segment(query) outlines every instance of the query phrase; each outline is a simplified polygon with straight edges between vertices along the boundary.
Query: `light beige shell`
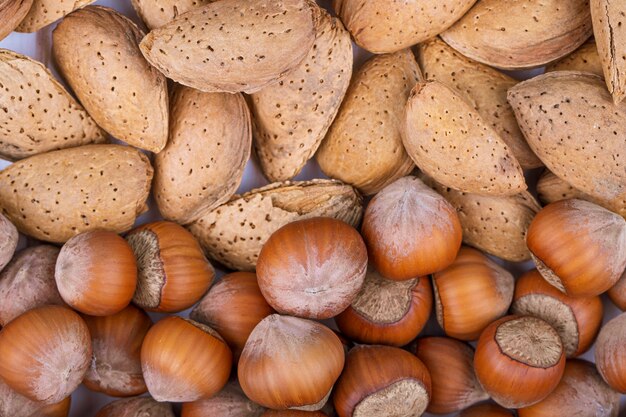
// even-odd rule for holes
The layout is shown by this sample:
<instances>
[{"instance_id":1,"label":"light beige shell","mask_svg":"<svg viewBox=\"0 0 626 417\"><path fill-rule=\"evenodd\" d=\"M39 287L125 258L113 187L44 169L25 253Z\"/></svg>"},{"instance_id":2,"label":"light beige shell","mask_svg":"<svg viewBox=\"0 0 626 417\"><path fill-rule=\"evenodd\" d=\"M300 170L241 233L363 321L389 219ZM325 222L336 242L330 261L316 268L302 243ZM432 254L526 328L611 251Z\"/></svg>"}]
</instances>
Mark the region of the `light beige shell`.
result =
<instances>
[{"instance_id":1,"label":"light beige shell","mask_svg":"<svg viewBox=\"0 0 626 417\"><path fill-rule=\"evenodd\" d=\"M160 212L164 218L182 224L188 223L198 218L204 213L225 202L234 194L241 181L245 166L250 156L252 139L250 113L243 97L239 94L217 93L206 93L183 86L178 86L171 99L169 140L166 148L155 157L155 175L153 191Z\"/></svg>"},{"instance_id":2,"label":"light beige shell","mask_svg":"<svg viewBox=\"0 0 626 417\"><path fill-rule=\"evenodd\" d=\"M333 7L353 36L358 45L374 53L386 53L395 52L426 40L444 31L465 14L477 0L414 0L410 1L390 0L333 0Z\"/></svg>"},{"instance_id":3,"label":"light beige shell","mask_svg":"<svg viewBox=\"0 0 626 417\"><path fill-rule=\"evenodd\" d=\"M476 5L449 29L441 34L444 41L467 57L498 68L509 69L520 69L540 66L567 55L586 41L592 33L591 19L588 0L480 0Z\"/></svg>"},{"instance_id":4,"label":"light beige shell","mask_svg":"<svg viewBox=\"0 0 626 417\"><path fill-rule=\"evenodd\" d=\"M149 65L139 52L138 43L144 35L133 22L112 9L98 6L89 6L66 17L53 31L53 55L62 74L88 112L100 126L112 135L134 146L154 152L161 151L167 142L168 119L168 107L167 86L165 77Z\"/></svg>"},{"instance_id":5,"label":"light beige shell","mask_svg":"<svg viewBox=\"0 0 626 417\"><path fill-rule=\"evenodd\" d=\"M620 103L626 95L626 5L623 1L617 0L590 0L594 36L596 41L597 49L602 65L607 86L613 97L615 104Z\"/></svg>"},{"instance_id":6,"label":"light beige shell","mask_svg":"<svg viewBox=\"0 0 626 417\"><path fill-rule=\"evenodd\" d=\"M408 153L419 168L425 173L441 184L461 191L485 195L507 196L517 194L526 189L526 185L522 169L513 155L494 129L466 102L449 87L437 81L427 81L418 83L412 92L406 106L406 112L403 125L403 143Z\"/></svg>"},{"instance_id":7,"label":"light beige shell","mask_svg":"<svg viewBox=\"0 0 626 417\"><path fill-rule=\"evenodd\" d=\"M529 147L518 126L513 112L507 101L507 90L518 82L514 78L483 64L471 60L462 55L449 46L439 38L434 38L419 45L419 51L418 60L426 79L439 81L454 89L457 94L470 104L491 127L498 133L500 137L508 146L524 170L542 166L541 162Z\"/></svg>"},{"instance_id":8,"label":"light beige shell","mask_svg":"<svg viewBox=\"0 0 626 417\"><path fill-rule=\"evenodd\" d=\"M153 170L147 157L139 151L131 147L118 145L87 145L33 156L15 163L0 172L0 210L21 232L40 240L61 243L76 235L89 230L101 229L122 232L130 229L138 215L147 210L146 201L149 193Z\"/></svg>"},{"instance_id":9,"label":"light beige shell","mask_svg":"<svg viewBox=\"0 0 626 417\"><path fill-rule=\"evenodd\" d=\"M131 0L132 5L135 10L149 29L153 29L158 28L168 23L173 20L178 16L194 8L208 4L216 0Z\"/></svg>"},{"instance_id":10,"label":"light beige shell","mask_svg":"<svg viewBox=\"0 0 626 417\"><path fill-rule=\"evenodd\" d=\"M11 33L20 23L24 18L30 9L33 3L33 0L0 0L0 40L1 40Z\"/></svg>"},{"instance_id":11,"label":"light beige shell","mask_svg":"<svg viewBox=\"0 0 626 417\"><path fill-rule=\"evenodd\" d=\"M19 234L16 227L3 215L0 212L0 272L10 262L16 250L19 239Z\"/></svg>"},{"instance_id":12,"label":"light beige shell","mask_svg":"<svg viewBox=\"0 0 626 417\"><path fill-rule=\"evenodd\" d=\"M298 220L315 217L333 217L344 221L354 226L358 225L363 213L362 200L358 193L350 186L334 180L310 180L312 181L274 183L259 189L255 189L243 195L234 197L227 203L206 214L189 226L189 230L194 234L210 257L235 270L254 270L259 253L263 245L274 231L288 223Z\"/></svg>"},{"instance_id":13,"label":"light beige shell","mask_svg":"<svg viewBox=\"0 0 626 417\"><path fill-rule=\"evenodd\" d=\"M445 187L431 180L426 183L431 186L449 202L457 211L463 230L463 241L467 244L505 260L515 262L530 260L530 253L526 244L526 232L532 220L541 208L539 204L531 194L527 191L511 196L500 197L496 196L486 196L461 192L448 187Z\"/></svg>"},{"instance_id":14,"label":"light beige shell","mask_svg":"<svg viewBox=\"0 0 626 417\"><path fill-rule=\"evenodd\" d=\"M548 73L523 82L509 90L508 99L514 110L521 129L524 133L531 148L553 173L577 189L598 199L612 202L618 207L626 207L626 154L625 150L626 124L626 103L615 105L601 77L586 73L562 71Z\"/></svg>"},{"instance_id":15,"label":"light beige shell","mask_svg":"<svg viewBox=\"0 0 626 417\"><path fill-rule=\"evenodd\" d=\"M33 3L28 13L15 30L22 32L35 32L65 16L73 11L86 6L97 0L33 0Z\"/></svg>"},{"instance_id":16,"label":"light beige shell","mask_svg":"<svg viewBox=\"0 0 626 417\"><path fill-rule=\"evenodd\" d=\"M314 41L313 5L306 0L221 0L190 11L160 28L152 30L141 42L141 50L148 61L168 77L182 84L207 92L240 92L253 93L282 79L304 60Z\"/></svg>"},{"instance_id":17,"label":"light beige shell","mask_svg":"<svg viewBox=\"0 0 626 417\"><path fill-rule=\"evenodd\" d=\"M307 162L315 153L337 113L350 82L353 60L352 46L350 36L339 20L330 16L326 11L316 8L316 13L320 14L316 21L316 38L313 46L304 61L289 75L278 83L267 87L251 96L251 109L254 115L255 147L264 174L271 181L282 181L291 179L299 173Z\"/></svg>"},{"instance_id":18,"label":"light beige shell","mask_svg":"<svg viewBox=\"0 0 626 417\"><path fill-rule=\"evenodd\" d=\"M374 194L395 180L413 171L414 164L403 148L400 130L404 106L411 90L417 81L421 79L421 74L412 52L408 49L391 54L375 56L365 63L354 76L337 116L319 149L316 158L323 172L330 177L339 179L356 187L365 194Z\"/></svg>"},{"instance_id":19,"label":"light beige shell","mask_svg":"<svg viewBox=\"0 0 626 417\"><path fill-rule=\"evenodd\" d=\"M4 110L0 127L0 159L15 160L53 150L93 143L100 143L106 141L106 133L100 129L89 115L82 107L63 87L42 64L25 56L6 49L0 49L0 83L2 90L0 97L0 109Z\"/></svg>"},{"instance_id":20,"label":"light beige shell","mask_svg":"<svg viewBox=\"0 0 626 417\"><path fill-rule=\"evenodd\" d=\"M561 71L579 71L592 73L604 77L602 65L595 42L592 38L580 47L569 55L546 66L546 72Z\"/></svg>"}]
</instances>

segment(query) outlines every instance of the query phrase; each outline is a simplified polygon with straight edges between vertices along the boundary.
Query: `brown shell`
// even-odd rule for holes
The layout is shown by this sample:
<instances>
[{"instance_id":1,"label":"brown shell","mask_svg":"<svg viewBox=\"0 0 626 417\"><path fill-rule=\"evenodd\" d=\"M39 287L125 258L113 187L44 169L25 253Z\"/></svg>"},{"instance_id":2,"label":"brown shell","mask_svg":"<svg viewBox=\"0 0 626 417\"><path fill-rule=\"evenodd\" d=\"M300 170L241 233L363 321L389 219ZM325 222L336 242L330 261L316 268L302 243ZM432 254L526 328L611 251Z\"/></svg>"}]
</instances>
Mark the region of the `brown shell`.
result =
<instances>
[{"instance_id":1,"label":"brown shell","mask_svg":"<svg viewBox=\"0 0 626 417\"><path fill-rule=\"evenodd\" d=\"M204 417L209 415L215 417L261 417L265 409L261 406L248 399L243 392L239 384L236 380L232 380L218 393L210 398L182 404L181 417Z\"/></svg>"},{"instance_id":2,"label":"brown shell","mask_svg":"<svg viewBox=\"0 0 626 417\"><path fill-rule=\"evenodd\" d=\"M206 93L183 86L178 86L171 97L169 139L167 146L155 158L155 167L154 196L163 218L183 224L189 223L208 211L227 201L235 192L241 180L245 166L249 158L252 140L250 114L242 94Z\"/></svg>"},{"instance_id":3,"label":"brown shell","mask_svg":"<svg viewBox=\"0 0 626 417\"><path fill-rule=\"evenodd\" d=\"M333 7L348 29L352 33L357 44L373 53L386 53L398 51L424 41L437 35L447 29L470 9L477 0L423 0L401 1L343 0L333 0Z\"/></svg>"},{"instance_id":4,"label":"brown shell","mask_svg":"<svg viewBox=\"0 0 626 417\"><path fill-rule=\"evenodd\" d=\"M418 167L425 173L441 184L461 191L485 195L503 196L516 194L526 189L526 185L522 169L517 161L499 135L473 108L449 87L437 81L419 82L412 92L407 104L403 128L403 140L405 148Z\"/></svg>"},{"instance_id":5,"label":"brown shell","mask_svg":"<svg viewBox=\"0 0 626 417\"><path fill-rule=\"evenodd\" d=\"M546 66L546 72L561 71L576 71L587 72L601 76L604 76L602 65L598 52L595 41L590 39L576 50L567 56Z\"/></svg>"},{"instance_id":6,"label":"brown shell","mask_svg":"<svg viewBox=\"0 0 626 417\"><path fill-rule=\"evenodd\" d=\"M592 26L588 0L514 0L510 1L492 0L481 0L467 13L449 29L441 34L444 41L467 57L498 68L515 69L537 67L567 55L586 41L592 33Z\"/></svg>"},{"instance_id":7,"label":"brown shell","mask_svg":"<svg viewBox=\"0 0 626 417\"><path fill-rule=\"evenodd\" d=\"M33 3L33 0L0 0L0 41L7 36L17 27L27 14Z\"/></svg>"},{"instance_id":8,"label":"brown shell","mask_svg":"<svg viewBox=\"0 0 626 417\"><path fill-rule=\"evenodd\" d=\"M182 84L207 92L240 92L253 93L283 78L304 60L314 41L313 6L306 0L221 0L190 11L158 29L152 30L141 42L141 50L148 61L168 77Z\"/></svg>"},{"instance_id":9,"label":"brown shell","mask_svg":"<svg viewBox=\"0 0 626 417\"><path fill-rule=\"evenodd\" d=\"M422 78L419 68L411 51L407 49L391 54L375 56L367 62L355 74L337 116L319 149L316 158L322 170L327 175L353 185L366 194L374 194L397 179L410 173L415 166L403 147L400 128L405 103L413 86Z\"/></svg>"},{"instance_id":10,"label":"brown shell","mask_svg":"<svg viewBox=\"0 0 626 417\"><path fill-rule=\"evenodd\" d=\"M97 0L33 0L32 6L25 17L15 30L19 32L35 32L65 16L75 10L82 8L92 3Z\"/></svg>"},{"instance_id":11,"label":"brown shell","mask_svg":"<svg viewBox=\"0 0 626 417\"><path fill-rule=\"evenodd\" d=\"M149 29L153 29L158 28L168 23L173 20L178 16L194 8L202 6L211 3L216 0L131 0L132 5L135 10Z\"/></svg>"},{"instance_id":12,"label":"brown shell","mask_svg":"<svg viewBox=\"0 0 626 417\"><path fill-rule=\"evenodd\" d=\"M626 104L615 105L601 77L587 73L563 71L545 74L519 84L509 90L508 99L516 114L520 127L532 149L553 173L579 190L596 198L613 202L617 207L626 207L626 153L624 149L624 138L626 134Z\"/></svg>"},{"instance_id":13,"label":"brown shell","mask_svg":"<svg viewBox=\"0 0 626 417\"><path fill-rule=\"evenodd\" d=\"M614 0L590 0L594 36L596 41L597 49L601 62L605 79L608 89L611 93L616 104L621 102L626 95L626 9L623 2Z\"/></svg>"},{"instance_id":14,"label":"brown shell","mask_svg":"<svg viewBox=\"0 0 626 417\"><path fill-rule=\"evenodd\" d=\"M61 243L82 232L99 229L121 232L131 228L137 216L147 210L146 201L149 193L153 170L147 157L134 148L118 145L88 145L34 156L15 163L0 172L0 210L24 233L41 240Z\"/></svg>"},{"instance_id":15,"label":"brown shell","mask_svg":"<svg viewBox=\"0 0 626 417\"><path fill-rule=\"evenodd\" d=\"M42 403L31 400L19 394L12 389L0 379L0 416L7 417L67 417L69 413L71 402L71 397L68 397L60 402L52 405L46 405Z\"/></svg>"},{"instance_id":16,"label":"brown shell","mask_svg":"<svg viewBox=\"0 0 626 417\"><path fill-rule=\"evenodd\" d=\"M161 151L167 142L168 119L168 107L167 86L165 77L149 65L139 51L138 44L144 35L133 22L112 9L99 6L89 6L66 17L53 32L53 54L61 73L94 120L110 134L134 146L154 152Z\"/></svg>"},{"instance_id":17,"label":"brown shell","mask_svg":"<svg viewBox=\"0 0 626 417\"><path fill-rule=\"evenodd\" d=\"M136 397L117 400L110 403L101 409L96 415L96 417L140 417L144 416L157 417L175 417L171 403L166 403L158 402L150 397Z\"/></svg>"},{"instance_id":18,"label":"brown shell","mask_svg":"<svg viewBox=\"0 0 626 417\"><path fill-rule=\"evenodd\" d=\"M4 49L0 49L0 84L4 93L0 96L0 109L4 110L3 121L0 125L0 157L9 160L16 160L44 152L92 143L100 143L106 141L106 133L98 127L94 121L78 102L69 94L44 65L23 55Z\"/></svg>"},{"instance_id":19,"label":"brown shell","mask_svg":"<svg viewBox=\"0 0 626 417\"><path fill-rule=\"evenodd\" d=\"M350 36L338 19L332 17L324 10L317 8L319 16L316 20L316 38L313 46L304 61L289 75L278 83L267 87L251 96L251 107L254 117L254 127L255 147L264 174L271 181L282 181L291 179L298 174L306 163L314 154L329 128L338 111L349 84L352 72L353 54Z\"/></svg>"},{"instance_id":20,"label":"brown shell","mask_svg":"<svg viewBox=\"0 0 626 417\"><path fill-rule=\"evenodd\" d=\"M445 186L432 182L428 183L451 204L457 211L463 230L463 241L468 244L507 261L516 262L530 260L530 253L526 245L526 233L532 220L541 208L539 204L531 194L527 191L511 196L486 196L461 192Z\"/></svg>"},{"instance_id":21,"label":"brown shell","mask_svg":"<svg viewBox=\"0 0 626 417\"><path fill-rule=\"evenodd\" d=\"M439 81L453 88L455 92L472 106L489 125L493 128L508 147L524 169L530 169L542 166L542 162L537 158L529 147L518 126L513 111L507 101L507 90L518 83L515 79L486 65L471 60L462 55L449 46L439 38L434 38L419 45L419 51L418 60L426 79Z\"/></svg>"},{"instance_id":22,"label":"brown shell","mask_svg":"<svg viewBox=\"0 0 626 417\"><path fill-rule=\"evenodd\" d=\"M351 186L332 180L313 180L309 181L274 183L259 189L255 189L241 196L237 195L225 204L205 214L189 226L189 230L194 234L210 257L235 270L254 271L260 250L271 234L286 224L298 220L316 217L333 217L355 226L360 222L363 210L361 197Z\"/></svg>"},{"instance_id":23,"label":"brown shell","mask_svg":"<svg viewBox=\"0 0 626 417\"><path fill-rule=\"evenodd\" d=\"M0 213L0 272L10 262L15 252L19 239L19 234L16 227L5 216Z\"/></svg>"}]
</instances>

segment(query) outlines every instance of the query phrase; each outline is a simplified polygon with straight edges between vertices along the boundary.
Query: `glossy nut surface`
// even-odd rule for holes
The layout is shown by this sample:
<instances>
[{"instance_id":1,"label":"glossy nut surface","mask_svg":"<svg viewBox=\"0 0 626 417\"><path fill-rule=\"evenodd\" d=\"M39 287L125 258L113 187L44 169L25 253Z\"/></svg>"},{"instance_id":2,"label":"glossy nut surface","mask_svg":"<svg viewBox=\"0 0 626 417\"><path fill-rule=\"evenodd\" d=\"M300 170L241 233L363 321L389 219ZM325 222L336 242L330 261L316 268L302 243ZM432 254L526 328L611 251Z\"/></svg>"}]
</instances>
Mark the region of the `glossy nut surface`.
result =
<instances>
[{"instance_id":1,"label":"glossy nut surface","mask_svg":"<svg viewBox=\"0 0 626 417\"><path fill-rule=\"evenodd\" d=\"M598 336L595 347L595 360L596 366L603 379L615 390L621 393L626 393L626 349L623 348L626 346L626 313L622 313L605 324L601 330Z\"/></svg>"}]
</instances>

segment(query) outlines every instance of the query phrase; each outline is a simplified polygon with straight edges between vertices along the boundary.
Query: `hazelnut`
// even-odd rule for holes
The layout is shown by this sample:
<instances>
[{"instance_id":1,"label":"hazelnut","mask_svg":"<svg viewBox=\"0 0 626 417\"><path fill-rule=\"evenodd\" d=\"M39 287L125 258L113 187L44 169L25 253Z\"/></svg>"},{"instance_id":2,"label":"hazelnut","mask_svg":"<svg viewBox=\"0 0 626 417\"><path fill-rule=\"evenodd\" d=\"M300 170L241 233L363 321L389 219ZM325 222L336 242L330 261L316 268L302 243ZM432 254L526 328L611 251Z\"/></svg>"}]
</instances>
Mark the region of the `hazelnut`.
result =
<instances>
[{"instance_id":1,"label":"hazelnut","mask_svg":"<svg viewBox=\"0 0 626 417\"><path fill-rule=\"evenodd\" d=\"M626 310L626 269L623 274L616 284L608 290L608 296L613 303L622 311Z\"/></svg>"},{"instance_id":2,"label":"hazelnut","mask_svg":"<svg viewBox=\"0 0 626 417\"><path fill-rule=\"evenodd\" d=\"M382 189L370 202L365 212L362 228L362 234L367 246L371 264L387 279L405 280L434 273L445 268L453 262L460 247L462 238L462 230L456 211L446 200L415 177L409 176L399 179Z\"/></svg>"},{"instance_id":3,"label":"hazelnut","mask_svg":"<svg viewBox=\"0 0 626 417\"><path fill-rule=\"evenodd\" d=\"M73 308L85 314L97 316L104 316L114 314L122 310L130 303L135 289L137 278L137 267L133 253L126 241L115 233L108 231L91 231L74 236L63 245L58 257L55 270L55 278L59 292L66 303Z\"/></svg>"},{"instance_id":4,"label":"hazelnut","mask_svg":"<svg viewBox=\"0 0 626 417\"><path fill-rule=\"evenodd\" d=\"M459 417L515 417L515 413L496 404L486 403L484 404L476 405L466 409L462 411L459 415Z\"/></svg>"},{"instance_id":5,"label":"hazelnut","mask_svg":"<svg viewBox=\"0 0 626 417\"><path fill-rule=\"evenodd\" d=\"M137 287L133 300L135 304L148 311L165 312L177 312L189 308L203 296L210 286L214 278L214 269L205 257L200 246L192 234L181 226L167 221L160 221L139 226L128 233L126 237L137 259L138 272Z\"/></svg>"},{"instance_id":6,"label":"hazelnut","mask_svg":"<svg viewBox=\"0 0 626 417\"><path fill-rule=\"evenodd\" d=\"M14 391L0 379L0 416L5 417L67 417L70 409L71 399L69 396L57 403L48 405L38 402L33 401L19 394Z\"/></svg>"},{"instance_id":7,"label":"hazelnut","mask_svg":"<svg viewBox=\"0 0 626 417\"><path fill-rule=\"evenodd\" d=\"M110 403L104 407L97 413L96 417L175 417L171 404L167 403L160 403L149 397L139 397L135 398L121 399Z\"/></svg>"},{"instance_id":8,"label":"hazelnut","mask_svg":"<svg viewBox=\"0 0 626 417\"><path fill-rule=\"evenodd\" d=\"M12 258L17 246L19 239L19 234L16 227L2 214L0 212L0 272L7 265Z\"/></svg>"},{"instance_id":9,"label":"hazelnut","mask_svg":"<svg viewBox=\"0 0 626 417\"><path fill-rule=\"evenodd\" d=\"M615 390L621 393L626 393L626 351L624 347L626 344L626 313L623 313L612 319L603 326L596 341L595 350L595 360L596 366L603 379Z\"/></svg>"},{"instance_id":10,"label":"hazelnut","mask_svg":"<svg viewBox=\"0 0 626 417\"><path fill-rule=\"evenodd\" d=\"M280 313L308 318L323 319L334 317L348 307L362 286L367 266L367 253L365 245L359 233L346 223L336 219L319 217L289 223L272 234L261 250L257 263L257 276L260 289L270 305Z\"/></svg>"},{"instance_id":11,"label":"hazelnut","mask_svg":"<svg viewBox=\"0 0 626 417\"><path fill-rule=\"evenodd\" d=\"M321 411L312 411L290 410L268 410L260 416L262 417L327 417L327 414Z\"/></svg>"},{"instance_id":12,"label":"hazelnut","mask_svg":"<svg viewBox=\"0 0 626 417\"><path fill-rule=\"evenodd\" d=\"M608 290L618 281L626 266L626 220L614 213L590 202L574 199L555 202L544 207L531 222L527 235L527 243L538 270L549 283L568 295L578 297L590 297L598 295Z\"/></svg>"},{"instance_id":13,"label":"hazelnut","mask_svg":"<svg viewBox=\"0 0 626 417\"><path fill-rule=\"evenodd\" d=\"M400 346L405 345L417 337L429 318L432 307L432 288L428 277L420 277L410 280L398 281L385 279L373 268L369 266L365 279L363 287L349 307L335 318L337 325L342 332L351 339L361 343Z\"/></svg>"},{"instance_id":14,"label":"hazelnut","mask_svg":"<svg viewBox=\"0 0 626 417\"><path fill-rule=\"evenodd\" d=\"M265 409L261 406L248 399L242 390L239 384L236 380L230 380L227 384L221 391L212 397L193 402L183 403L181 417L204 417L208 416L215 417L260 417L263 413Z\"/></svg>"}]
</instances>

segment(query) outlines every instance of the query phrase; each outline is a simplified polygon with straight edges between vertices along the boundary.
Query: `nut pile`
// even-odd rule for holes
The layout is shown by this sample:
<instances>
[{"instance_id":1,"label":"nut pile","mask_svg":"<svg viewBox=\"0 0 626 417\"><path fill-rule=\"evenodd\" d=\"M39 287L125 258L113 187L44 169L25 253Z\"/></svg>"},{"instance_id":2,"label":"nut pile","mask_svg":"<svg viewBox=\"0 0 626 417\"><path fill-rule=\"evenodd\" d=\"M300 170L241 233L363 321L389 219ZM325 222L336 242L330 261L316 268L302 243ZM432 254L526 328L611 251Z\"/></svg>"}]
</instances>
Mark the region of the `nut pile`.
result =
<instances>
[{"instance_id":1,"label":"nut pile","mask_svg":"<svg viewBox=\"0 0 626 417\"><path fill-rule=\"evenodd\" d=\"M96 417L417 417L427 413L472 416L555 416L618 417L621 394L626 394L626 313L604 321L603 293L621 310L626 310L626 26L626 4L608 0L333 0L331 13L311 0L132 0L143 26L109 7L90 5L94 0L0 0L0 40L14 31L34 32L54 23L51 54L64 84L41 63L9 49L0 49L0 158L13 162L0 173L0 417L69 417L72 395L80 385L113 399L96 413ZM249 160L256 162L270 184L237 195ZM294 180L314 157L326 178ZM521 82L501 70L524 70L542 67L546 72ZM147 223L138 219L152 205L161 219ZM366 63L354 66L356 47L371 53ZM578 358L594 347L595 363ZM28 245L19 245L20 235L29 237Z\"/></svg>"}]
</instances>

